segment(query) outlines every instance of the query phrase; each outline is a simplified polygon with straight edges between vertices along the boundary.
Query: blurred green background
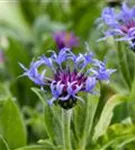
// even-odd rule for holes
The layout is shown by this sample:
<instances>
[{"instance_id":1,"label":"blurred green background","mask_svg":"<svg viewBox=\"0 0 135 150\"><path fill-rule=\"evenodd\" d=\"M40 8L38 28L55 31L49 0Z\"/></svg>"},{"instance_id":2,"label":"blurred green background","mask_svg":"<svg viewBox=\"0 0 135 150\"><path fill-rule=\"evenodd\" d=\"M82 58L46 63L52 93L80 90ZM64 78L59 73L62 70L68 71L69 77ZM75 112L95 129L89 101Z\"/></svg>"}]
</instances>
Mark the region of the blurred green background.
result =
<instances>
[{"instance_id":1,"label":"blurred green background","mask_svg":"<svg viewBox=\"0 0 135 150\"><path fill-rule=\"evenodd\" d=\"M102 10L105 6L114 6L119 9L121 1L119 0L99 0L101 1L93 0L18 0L0 1L0 50L2 53L0 64L0 113L3 109L8 111L6 115L10 115L10 112L6 106L8 106L12 113L12 109L15 110L14 117L19 114L18 120L24 121L24 123L16 126L23 133L18 136L17 132L10 135L9 139L7 128L11 129L12 125L13 118L9 118L10 122L6 129L0 128L0 133L8 140L10 147L16 148L28 144L36 143L39 139L43 139L47 137L46 130L44 124L44 118L42 105L39 100L39 99L31 89L35 85L26 78L18 78L24 72L19 65L19 62L23 63L27 68L32 59L42 54L46 54L47 50L52 49L57 51L56 44L52 36L54 32L61 31L74 32L75 35L79 37L80 41L79 48L73 49L75 53L84 52L86 51L84 42L87 42L90 46L91 50L95 53L96 57L103 60L106 56L108 67L118 69L118 63L116 53L117 47L112 38L110 38L104 42L97 43L97 39L101 38L103 34L99 27L97 19L100 17ZM101 93L101 97L104 101L103 105L109 97L116 93L120 93L128 95L131 89L129 89L123 80L118 70L111 78L112 82L110 85L102 85ZM127 110L125 104L119 107L114 114L114 118L112 119L112 123L119 123L131 113L134 117L134 112ZM20 140L22 136L23 141L21 141L16 144L14 140L10 140L13 135ZM0 121L0 126L5 126L4 121ZM118 125L120 131L122 132L123 125ZM128 1L129 4L135 4L135 1ZM100 143L106 141L105 136ZM133 64L131 62L130 66L132 71ZM133 82L134 75L130 74ZM109 130L110 133L115 127ZM0 115L1 120L4 116ZM11 101L16 102L13 105ZM26 125L26 128L22 126ZM108 136L107 132L106 138Z\"/></svg>"}]
</instances>

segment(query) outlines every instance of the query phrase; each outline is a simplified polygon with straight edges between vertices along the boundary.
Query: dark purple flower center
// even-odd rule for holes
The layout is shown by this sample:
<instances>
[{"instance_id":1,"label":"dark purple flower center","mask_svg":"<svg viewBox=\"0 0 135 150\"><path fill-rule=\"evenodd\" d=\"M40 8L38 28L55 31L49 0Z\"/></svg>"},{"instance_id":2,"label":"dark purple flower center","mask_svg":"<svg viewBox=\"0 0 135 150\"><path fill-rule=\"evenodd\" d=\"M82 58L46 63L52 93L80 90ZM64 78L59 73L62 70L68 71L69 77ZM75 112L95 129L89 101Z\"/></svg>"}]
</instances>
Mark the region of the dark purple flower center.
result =
<instances>
[{"instance_id":1,"label":"dark purple flower center","mask_svg":"<svg viewBox=\"0 0 135 150\"><path fill-rule=\"evenodd\" d=\"M80 86L79 91L83 91L85 90L85 86L87 78L84 74L80 73L78 73L75 71L71 72L70 70L67 71L57 70L57 72L54 77L54 79L56 82L57 83L59 82L64 86L61 94L59 97L64 97L68 96L69 84L71 85L70 89L71 91L75 91L78 90L78 86L79 88ZM69 99L65 101L58 100L57 103L62 107L65 109L69 109L75 106L77 101L77 100L74 96L70 95ZM77 95L77 93L79 92L75 93L76 97Z\"/></svg>"},{"instance_id":2,"label":"dark purple flower center","mask_svg":"<svg viewBox=\"0 0 135 150\"><path fill-rule=\"evenodd\" d=\"M72 89L74 90L78 87L77 86L83 85L81 89L82 90L83 90L85 85L85 80L86 82L87 78L84 74L77 73L76 71L71 72L69 71L62 71L58 70L57 73L56 73L54 78L56 82L62 81L61 82L61 84L64 84L63 92L66 92L67 91L68 83L75 83L72 85Z\"/></svg>"},{"instance_id":3,"label":"dark purple flower center","mask_svg":"<svg viewBox=\"0 0 135 150\"><path fill-rule=\"evenodd\" d=\"M128 33L129 29L134 28L135 28L135 21L133 20L128 21L125 25L124 23L121 27L121 29L124 33Z\"/></svg>"}]
</instances>

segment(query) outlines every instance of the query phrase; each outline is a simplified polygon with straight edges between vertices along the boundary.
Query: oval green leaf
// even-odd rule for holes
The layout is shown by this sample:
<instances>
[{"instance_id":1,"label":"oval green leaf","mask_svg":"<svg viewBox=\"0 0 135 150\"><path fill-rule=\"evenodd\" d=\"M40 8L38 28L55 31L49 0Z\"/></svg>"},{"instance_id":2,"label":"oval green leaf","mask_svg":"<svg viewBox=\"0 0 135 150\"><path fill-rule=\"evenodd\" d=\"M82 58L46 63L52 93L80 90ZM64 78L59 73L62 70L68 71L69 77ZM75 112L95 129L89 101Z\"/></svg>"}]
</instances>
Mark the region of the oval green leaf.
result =
<instances>
[{"instance_id":1,"label":"oval green leaf","mask_svg":"<svg viewBox=\"0 0 135 150\"><path fill-rule=\"evenodd\" d=\"M22 118L21 114L18 107L12 99L8 99L8 100L1 101L0 106L0 133L4 138L7 142L10 148L13 149L18 148L18 147L26 145L26 132Z\"/></svg>"},{"instance_id":2,"label":"oval green leaf","mask_svg":"<svg viewBox=\"0 0 135 150\"><path fill-rule=\"evenodd\" d=\"M93 141L95 141L106 132L107 129L110 124L111 120L113 116L113 110L115 107L123 102L124 102L128 99L127 98L126 96L119 95L115 95L111 97L106 103L102 111L101 115L97 124L95 128L95 131L93 137Z\"/></svg>"}]
</instances>

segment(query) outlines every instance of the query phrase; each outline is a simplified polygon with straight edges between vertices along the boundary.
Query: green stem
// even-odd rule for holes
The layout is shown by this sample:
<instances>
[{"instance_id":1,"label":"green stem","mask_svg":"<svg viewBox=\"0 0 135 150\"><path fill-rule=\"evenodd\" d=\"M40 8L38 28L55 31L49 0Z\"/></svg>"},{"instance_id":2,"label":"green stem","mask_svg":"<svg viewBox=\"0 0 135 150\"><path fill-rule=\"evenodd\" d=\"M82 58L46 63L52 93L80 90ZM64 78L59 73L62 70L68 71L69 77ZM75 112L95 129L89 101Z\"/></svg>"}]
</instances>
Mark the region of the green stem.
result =
<instances>
[{"instance_id":1,"label":"green stem","mask_svg":"<svg viewBox=\"0 0 135 150\"><path fill-rule=\"evenodd\" d=\"M129 68L131 79L133 82L135 75L135 54L132 50L127 48L127 60Z\"/></svg>"},{"instance_id":2,"label":"green stem","mask_svg":"<svg viewBox=\"0 0 135 150\"><path fill-rule=\"evenodd\" d=\"M119 41L118 43L118 47L117 51L119 64L119 68L122 76L129 89L131 88L131 79L129 70L128 66L127 57L127 52L125 51L125 47L123 47L123 42L122 45Z\"/></svg>"},{"instance_id":3,"label":"green stem","mask_svg":"<svg viewBox=\"0 0 135 150\"><path fill-rule=\"evenodd\" d=\"M62 117L63 125L62 123L63 127L63 138L64 150L72 150L71 144L71 140L69 139L71 139L70 134L70 128L71 122L72 110L66 110L62 109Z\"/></svg>"}]
</instances>

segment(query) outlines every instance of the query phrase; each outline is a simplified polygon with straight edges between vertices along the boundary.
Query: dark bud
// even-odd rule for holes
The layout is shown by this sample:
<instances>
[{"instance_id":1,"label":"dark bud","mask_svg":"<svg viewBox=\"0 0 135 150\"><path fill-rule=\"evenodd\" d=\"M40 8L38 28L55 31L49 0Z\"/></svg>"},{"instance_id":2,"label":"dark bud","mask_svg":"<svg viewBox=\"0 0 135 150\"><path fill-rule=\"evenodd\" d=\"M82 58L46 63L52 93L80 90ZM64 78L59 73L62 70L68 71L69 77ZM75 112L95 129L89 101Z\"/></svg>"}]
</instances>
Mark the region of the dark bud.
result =
<instances>
[{"instance_id":1,"label":"dark bud","mask_svg":"<svg viewBox=\"0 0 135 150\"><path fill-rule=\"evenodd\" d=\"M76 104L77 103L77 99L73 98L68 99L70 100L63 101L59 100L58 102L58 106L59 104L62 108L66 109L70 109L73 108Z\"/></svg>"},{"instance_id":2,"label":"dark bud","mask_svg":"<svg viewBox=\"0 0 135 150\"><path fill-rule=\"evenodd\" d=\"M122 1L120 0L106 0L108 6L111 7L121 6Z\"/></svg>"}]
</instances>

